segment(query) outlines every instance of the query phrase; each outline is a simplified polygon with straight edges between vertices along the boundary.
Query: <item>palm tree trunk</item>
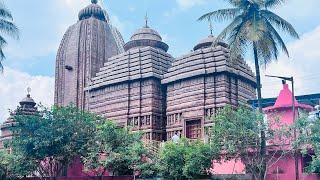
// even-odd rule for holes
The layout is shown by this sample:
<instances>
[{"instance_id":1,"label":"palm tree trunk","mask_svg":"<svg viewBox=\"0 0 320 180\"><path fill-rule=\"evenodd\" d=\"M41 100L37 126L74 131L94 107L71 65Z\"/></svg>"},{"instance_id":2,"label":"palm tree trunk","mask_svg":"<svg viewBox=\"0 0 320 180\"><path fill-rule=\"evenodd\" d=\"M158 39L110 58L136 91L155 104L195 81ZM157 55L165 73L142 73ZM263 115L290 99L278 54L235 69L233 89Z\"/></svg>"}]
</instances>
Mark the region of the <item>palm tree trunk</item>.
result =
<instances>
[{"instance_id":1,"label":"palm tree trunk","mask_svg":"<svg viewBox=\"0 0 320 180\"><path fill-rule=\"evenodd\" d=\"M256 43L254 42L253 41L253 45L255 64L256 76L257 86L258 104L259 113L262 114L262 104L261 87L260 70L258 56ZM260 179L265 179L266 169L266 141L264 123L263 118L261 118L261 135L261 162L262 164L260 174Z\"/></svg>"}]
</instances>

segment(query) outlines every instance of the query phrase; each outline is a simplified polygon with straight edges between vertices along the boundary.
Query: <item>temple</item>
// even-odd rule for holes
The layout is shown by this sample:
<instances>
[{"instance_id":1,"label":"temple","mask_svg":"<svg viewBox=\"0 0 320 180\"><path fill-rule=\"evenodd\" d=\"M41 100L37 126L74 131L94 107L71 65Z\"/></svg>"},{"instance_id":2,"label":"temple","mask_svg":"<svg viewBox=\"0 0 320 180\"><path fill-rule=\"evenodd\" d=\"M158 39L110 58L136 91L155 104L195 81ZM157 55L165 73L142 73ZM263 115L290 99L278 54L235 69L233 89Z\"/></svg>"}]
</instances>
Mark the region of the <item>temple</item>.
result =
<instances>
[{"instance_id":1,"label":"temple","mask_svg":"<svg viewBox=\"0 0 320 180\"><path fill-rule=\"evenodd\" d=\"M55 104L60 105L74 104L83 109L88 110L115 121L121 126L131 126L135 130L144 131L144 139L160 141L170 139L174 133L193 139L201 139L205 137L205 127L211 125L207 117L213 114L215 110L228 104L235 106L246 104L246 100L255 99L255 76L243 59L230 60L228 45L220 41L216 46L211 46L215 39L212 34L195 45L192 52L177 58L172 57L168 52L169 46L163 42L160 34L148 26L148 19L143 27L134 32L130 40L122 46L117 39L121 36L119 32L112 34L113 27L107 17L107 13L93 0L92 4L80 11L78 22L67 30L61 43L57 56L56 67Z\"/></svg>"},{"instance_id":2,"label":"temple","mask_svg":"<svg viewBox=\"0 0 320 180\"><path fill-rule=\"evenodd\" d=\"M15 117L16 116L22 115L20 116L27 115L37 115L38 112L35 101L33 99L30 95L31 88L28 88L28 93L26 97L24 98L19 102L20 106L17 107L16 110L11 112L10 116L0 127L1 134L0 139L0 149L3 149L5 144L4 143L4 142L12 139L13 137L13 133L11 129L12 127L16 126L16 122Z\"/></svg>"},{"instance_id":3,"label":"temple","mask_svg":"<svg viewBox=\"0 0 320 180\"><path fill-rule=\"evenodd\" d=\"M111 23L108 13L97 4L97 0L92 0L90 4L79 12L78 20L74 25L70 26L64 35L57 54L56 62L54 98L55 105L64 106L72 104L83 110L87 110L114 121L121 127L130 126L135 131L140 131L144 133L144 139L159 142L169 140L176 134L181 137L185 137L191 140L201 139L206 140L206 127L213 125L209 118L218 110L227 105L234 107L241 105L249 106L246 101L256 99L255 88L256 88L255 75L242 57L234 60L230 59L228 43L217 42L212 33L195 45L191 45L193 51L176 58L171 56L168 51L170 46L162 41L161 35L149 26L147 16L145 25L133 33L129 41L125 43L119 31ZM13 138L11 129L17 122L13 119L18 113L36 115L38 111L35 102L30 95L30 89L27 95L17 108L1 126L0 149L4 147L4 142ZM293 123L292 95L286 83L281 91L274 105L263 109L269 119L275 112L282 115L280 121L289 125ZM292 156L288 156L284 161L279 161L268 173L268 179L275 179L274 171L280 169L285 173L278 175L285 179L294 179L294 160ZM226 174L245 173L245 166L236 160L216 167L217 174ZM69 169L70 176L82 176L82 164L78 161L75 167ZM304 178L303 169L309 160L299 154L299 175ZM313 107L298 103L295 99L295 114L300 109L310 112ZM273 144L268 144L269 149ZM217 43L213 47L213 42Z\"/></svg>"}]
</instances>

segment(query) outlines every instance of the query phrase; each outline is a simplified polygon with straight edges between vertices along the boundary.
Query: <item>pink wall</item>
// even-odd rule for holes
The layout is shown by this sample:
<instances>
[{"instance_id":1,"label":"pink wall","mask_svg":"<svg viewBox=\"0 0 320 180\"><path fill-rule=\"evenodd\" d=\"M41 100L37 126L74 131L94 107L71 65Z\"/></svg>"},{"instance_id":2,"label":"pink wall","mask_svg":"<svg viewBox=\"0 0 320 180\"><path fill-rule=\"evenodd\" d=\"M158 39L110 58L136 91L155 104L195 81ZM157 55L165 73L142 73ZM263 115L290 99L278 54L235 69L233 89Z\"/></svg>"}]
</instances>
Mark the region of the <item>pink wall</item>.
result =
<instances>
[{"instance_id":1,"label":"pink wall","mask_svg":"<svg viewBox=\"0 0 320 180\"><path fill-rule=\"evenodd\" d=\"M68 167L67 173L67 177L82 177L91 176L95 176L98 175L93 172L84 172L84 167L81 161L80 157L78 157L74 160L73 164ZM107 171L103 174L106 176L110 175L109 174Z\"/></svg>"},{"instance_id":2,"label":"pink wall","mask_svg":"<svg viewBox=\"0 0 320 180\"><path fill-rule=\"evenodd\" d=\"M239 160L240 161L235 161L234 159L229 161L220 163L213 163L213 168L211 168L209 172L212 174L245 174L245 165Z\"/></svg>"},{"instance_id":3,"label":"pink wall","mask_svg":"<svg viewBox=\"0 0 320 180\"><path fill-rule=\"evenodd\" d=\"M295 176L295 162L293 157L289 155L285 157L280 159L276 164L269 168L268 174L274 174L277 170L277 166L279 170L283 170L285 172L282 174L286 174L290 175L291 174ZM298 165L299 173L302 173L302 165L301 158L299 158L298 161Z\"/></svg>"}]
</instances>

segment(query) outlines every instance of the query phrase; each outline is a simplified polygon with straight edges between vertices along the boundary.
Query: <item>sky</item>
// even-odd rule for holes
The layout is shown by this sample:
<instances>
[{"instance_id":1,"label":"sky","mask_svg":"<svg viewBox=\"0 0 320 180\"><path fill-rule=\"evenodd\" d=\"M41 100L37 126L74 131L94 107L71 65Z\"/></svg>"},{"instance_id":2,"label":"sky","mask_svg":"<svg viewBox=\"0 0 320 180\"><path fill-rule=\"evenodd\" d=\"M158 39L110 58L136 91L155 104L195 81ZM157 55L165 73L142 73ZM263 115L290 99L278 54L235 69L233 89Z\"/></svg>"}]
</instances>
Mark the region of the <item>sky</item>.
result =
<instances>
[{"instance_id":1,"label":"sky","mask_svg":"<svg viewBox=\"0 0 320 180\"><path fill-rule=\"evenodd\" d=\"M0 75L0 124L9 116L8 109L15 109L19 101L25 97L27 87L32 88L31 95L37 103L49 106L53 103L54 81L54 73L56 54L61 40L68 27L77 22L78 11L90 4L90 0L0 0L4 2L13 14L15 23L20 29L21 33L18 41L8 39L9 44L4 50L7 58L3 63L5 68L3 74ZM170 47L169 53L176 57L188 53L201 40L209 35L209 23L196 21L200 16L208 12L222 8L230 7L222 0L99 0L99 4L110 14L112 24L118 28L127 43L134 31L144 26L144 15L148 12L149 26L159 32L164 40ZM319 70L320 54L320 12L318 8L320 4L320 0L288 0L285 6L272 10L292 24L300 35L300 39L292 39L282 33L282 35L289 49L290 59L283 55L275 62L262 69L262 97L276 97L282 88L280 80L263 77L266 74L285 76L293 76L295 80L295 90L297 95L320 93L320 74ZM217 36L228 23L213 22L213 34ZM252 56L245 57L249 65L253 67Z\"/></svg>"}]
</instances>

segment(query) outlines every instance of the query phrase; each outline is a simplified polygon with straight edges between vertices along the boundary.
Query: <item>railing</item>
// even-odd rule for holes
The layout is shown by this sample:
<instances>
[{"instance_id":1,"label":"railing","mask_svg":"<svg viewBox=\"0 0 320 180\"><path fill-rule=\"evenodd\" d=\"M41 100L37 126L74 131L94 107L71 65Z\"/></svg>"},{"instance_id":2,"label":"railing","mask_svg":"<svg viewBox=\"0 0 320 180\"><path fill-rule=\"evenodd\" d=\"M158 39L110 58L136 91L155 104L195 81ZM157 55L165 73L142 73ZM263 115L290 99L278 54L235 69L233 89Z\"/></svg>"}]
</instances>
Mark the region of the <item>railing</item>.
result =
<instances>
[{"instance_id":1,"label":"railing","mask_svg":"<svg viewBox=\"0 0 320 180\"><path fill-rule=\"evenodd\" d=\"M146 149L154 156L158 155L160 151L160 148L163 142L152 140L143 140L143 144Z\"/></svg>"}]
</instances>

